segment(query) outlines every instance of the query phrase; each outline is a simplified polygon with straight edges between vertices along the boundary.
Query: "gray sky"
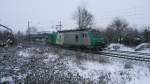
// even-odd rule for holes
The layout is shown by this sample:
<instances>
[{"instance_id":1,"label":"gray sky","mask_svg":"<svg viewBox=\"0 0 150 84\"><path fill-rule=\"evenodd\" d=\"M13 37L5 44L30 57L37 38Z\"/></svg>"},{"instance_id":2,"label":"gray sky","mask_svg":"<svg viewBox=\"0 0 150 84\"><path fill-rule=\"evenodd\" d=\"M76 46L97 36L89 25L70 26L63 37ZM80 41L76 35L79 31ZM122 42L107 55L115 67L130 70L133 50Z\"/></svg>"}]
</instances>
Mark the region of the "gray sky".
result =
<instances>
[{"instance_id":1,"label":"gray sky","mask_svg":"<svg viewBox=\"0 0 150 84\"><path fill-rule=\"evenodd\" d=\"M95 18L95 22L97 27L105 27L109 24L110 24L114 17L118 16L123 18L127 20L130 24L138 26L150 25L150 0L0 0L0 23L7 25L12 28L13 28L14 31L19 31L17 30L25 31L27 28L27 23L28 19L30 21L32 26L34 26L38 28L38 30L46 31L50 31L52 26L57 24L59 20L61 20L63 25L63 29L69 29L74 28L76 27L75 22L72 18L73 15L77 8L77 6L82 5L86 6L89 11L93 14Z\"/></svg>"}]
</instances>

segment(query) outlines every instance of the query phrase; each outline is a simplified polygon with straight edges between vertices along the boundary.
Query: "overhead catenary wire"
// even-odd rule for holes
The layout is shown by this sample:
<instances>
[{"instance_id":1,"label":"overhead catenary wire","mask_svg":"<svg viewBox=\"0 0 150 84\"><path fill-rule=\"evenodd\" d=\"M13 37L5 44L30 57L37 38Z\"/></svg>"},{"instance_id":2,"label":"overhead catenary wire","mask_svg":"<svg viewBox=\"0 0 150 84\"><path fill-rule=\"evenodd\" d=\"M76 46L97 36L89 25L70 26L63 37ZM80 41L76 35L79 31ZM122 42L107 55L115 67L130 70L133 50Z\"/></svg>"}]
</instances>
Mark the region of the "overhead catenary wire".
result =
<instances>
[{"instance_id":1,"label":"overhead catenary wire","mask_svg":"<svg viewBox=\"0 0 150 84\"><path fill-rule=\"evenodd\" d=\"M149 10L150 8L149 9L150 4L146 4L146 5L137 6L123 9L119 9L107 11L103 11L100 13L104 14L117 13L122 13L120 12L126 13L124 12L131 13L132 11L136 12L134 11L138 11L142 9L143 10L144 9L145 10ZM106 10L108 9L103 9Z\"/></svg>"},{"instance_id":2,"label":"overhead catenary wire","mask_svg":"<svg viewBox=\"0 0 150 84\"><path fill-rule=\"evenodd\" d=\"M148 12L149 8L149 4L147 4L145 5L132 7L132 8L121 9L117 10L119 9L110 11L104 11L100 12L99 16L96 16L98 20L101 20L99 21L103 22L107 21L112 20L117 17L123 18L126 19L130 17L130 18L135 19L139 19L137 20L142 19L142 21L144 17L149 18L150 14L149 10Z\"/></svg>"},{"instance_id":3,"label":"overhead catenary wire","mask_svg":"<svg viewBox=\"0 0 150 84\"><path fill-rule=\"evenodd\" d=\"M141 17L145 17L150 16L150 13L142 13L144 14L140 13L142 14L138 14L134 13L136 14L125 14L123 15L121 14L109 16L101 16L97 17L100 18L102 20L110 19L118 17L126 18L129 17L134 17L138 18Z\"/></svg>"}]
</instances>

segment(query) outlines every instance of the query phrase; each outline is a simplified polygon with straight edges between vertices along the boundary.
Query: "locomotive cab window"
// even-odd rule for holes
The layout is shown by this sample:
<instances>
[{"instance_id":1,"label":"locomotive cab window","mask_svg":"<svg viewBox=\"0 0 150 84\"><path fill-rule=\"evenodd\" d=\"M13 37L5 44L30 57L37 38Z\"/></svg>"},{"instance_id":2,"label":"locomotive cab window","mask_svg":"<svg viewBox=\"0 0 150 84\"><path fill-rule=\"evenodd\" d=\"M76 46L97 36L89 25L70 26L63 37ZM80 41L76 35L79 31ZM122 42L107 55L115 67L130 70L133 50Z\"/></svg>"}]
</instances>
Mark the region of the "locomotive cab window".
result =
<instances>
[{"instance_id":1,"label":"locomotive cab window","mask_svg":"<svg viewBox=\"0 0 150 84\"><path fill-rule=\"evenodd\" d=\"M86 38L87 36L87 34L82 34L83 38Z\"/></svg>"},{"instance_id":2,"label":"locomotive cab window","mask_svg":"<svg viewBox=\"0 0 150 84\"><path fill-rule=\"evenodd\" d=\"M86 39L87 35L87 34L84 35Z\"/></svg>"},{"instance_id":3,"label":"locomotive cab window","mask_svg":"<svg viewBox=\"0 0 150 84\"><path fill-rule=\"evenodd\" d=\"M79 38L77 34L75 37L75 41L78 42L79 40Z\"/></svg>"},{"instance_id":4,"label":"locomotive cab window","mask_svg":"<svg viewBox=\"0 0 150 84\"><path fill-rule=\"evenodd\" d=\"M82 34L83 39L84 38L84 34Z\"/></svg>"}]
</instances>

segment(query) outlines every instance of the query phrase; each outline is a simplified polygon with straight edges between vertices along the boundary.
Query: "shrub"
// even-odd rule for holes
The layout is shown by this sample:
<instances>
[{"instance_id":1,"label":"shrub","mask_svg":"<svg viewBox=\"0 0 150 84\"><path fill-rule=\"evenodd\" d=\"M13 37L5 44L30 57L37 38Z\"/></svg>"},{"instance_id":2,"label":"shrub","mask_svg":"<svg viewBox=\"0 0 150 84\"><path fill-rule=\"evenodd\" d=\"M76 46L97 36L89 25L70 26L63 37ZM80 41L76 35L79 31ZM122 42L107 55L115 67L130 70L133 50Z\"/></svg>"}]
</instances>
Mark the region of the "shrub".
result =
<instances>
[{"instance_id":1,"label":"shrub","mask_svg":"<svg viewBox=\"0 0 150 84\"><path fill-rule=\"evenodd\" d=\"M128 63L125 63L124 68L126 69L133 68L133 66L130 62L126 62Z\"/></svg>"}]
</instances>

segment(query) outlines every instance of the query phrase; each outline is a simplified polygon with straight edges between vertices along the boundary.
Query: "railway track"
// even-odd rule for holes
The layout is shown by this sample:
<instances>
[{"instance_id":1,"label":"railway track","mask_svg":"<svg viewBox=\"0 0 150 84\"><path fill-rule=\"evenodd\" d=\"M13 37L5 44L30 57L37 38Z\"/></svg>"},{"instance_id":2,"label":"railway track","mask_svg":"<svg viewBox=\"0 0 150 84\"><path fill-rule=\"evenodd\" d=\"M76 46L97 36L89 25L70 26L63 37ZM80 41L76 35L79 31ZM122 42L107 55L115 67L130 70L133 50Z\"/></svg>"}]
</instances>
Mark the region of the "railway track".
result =
<instances>
[{"instance_id":1,"label":"railway track","mask_svg":"<svg viewBox=\"0 0 150 84\"><path fill-rule=\"evenodd\" d=\"M75 49L71 48L73 49L64 48L64 49L69 50L78 51L82 52L87 53L97 54L102 56L113 57L126 59L140 61L146 62L150 63L150 53L143 53L135 51L134 52L132 51L124 51L116 50L118 51L114 50L107 50L99 51L87 50L79 49Z\"/></svg>"},{"instance_id":2,"label":"railway track","mask_svg":"<svg viewBox=\"0 0 150 84\"><path fill-rule=\"evenodd\" d=\"M132 52L134 51L126 51L116 50L118 51L114 50L105 50L111 52L112 52L125 53L130 54L143 55L150 56L150 53L143 53L136 51Z\"/></svg>"},{"instance_id":3,"label":"railway track","mask_svg":"<svg viewBox=\"0 0 150 84\"><path fill-rule=\"evenodd\" d=\"M119 51L109 50L105 50L103 51L91 51L91 53L96 54L97 54L110 57L115 57L120 58L133 60L146 62L150 62L150 53L144 53L138 52L124 51Z\"/></svg>"},{"instance_id":4,"label":"railway track","mask_svg":"<svg viewBox=\"0 0 150 84\"><path fill-rule=\"evenodd\" d=\"M122 51L108 50L99 51L85 50L81 49L83 50L77 50L78 51L82 52L87 53L97 54L102 56L113 57L127 59L139 61L148 62L150 63L150 53L143 53L135 51L136 52L126 51ZM14 50L10 50L12 49L8 50L7 52L0 52L1 57L2 56L5 55L9 53L13 53L12 52L14 53L16 49ZM64 48L67 50L71 50L76 51L76 50L77 49L68 49Z\"/></svg>"}]
</instances>

